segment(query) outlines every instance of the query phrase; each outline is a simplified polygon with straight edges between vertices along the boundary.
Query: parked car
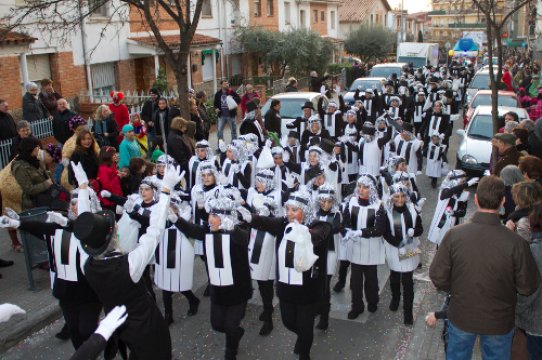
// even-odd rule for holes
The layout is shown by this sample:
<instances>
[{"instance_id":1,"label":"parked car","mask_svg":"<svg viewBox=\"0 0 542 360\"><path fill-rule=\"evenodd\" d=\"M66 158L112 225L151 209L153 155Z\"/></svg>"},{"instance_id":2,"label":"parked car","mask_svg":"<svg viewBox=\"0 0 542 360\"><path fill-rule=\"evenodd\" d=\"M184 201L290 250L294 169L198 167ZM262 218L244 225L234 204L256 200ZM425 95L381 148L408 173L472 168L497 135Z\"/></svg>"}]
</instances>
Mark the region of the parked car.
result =
<instances>
[{"instance_id":1,"label":"parked car","mask_svg":"<svg viewBox=\"0 0 542 360\"><path fill-rule=\"evenodd\" d=\"M468 104L464 112L464 127L466 127L469 121L477 107L485 105L491 106L491 90L481 90L476 93ZM498 91L498 106L515 107L521 107L516 95L514 92L506 91Z\"/></svg>"},{"instance_id":2,"label":"parked car","mask_svg":"<svg viewBox=\"0 0 542 360\"><path fill-rule=\"evenodd\" d=\"M476 73L471 81L468 86L466 91L465 104L469 104L476 93L480 90L489 90L490 88L489 68L480 70Z\"/></svg>"},{"instance_id":3,"label":"parked car","mask_svg":"<svg viewBox=\"0 0 542 360\"><path fill-rule=\"evenodd\" d=\"M357 89L359 89L362 91L359 95L363 95L363 91L366 89L377 89L379 93L382 93L383 83L387 79L383 77L375 77L377 78L369 77L359 78L354 81L351 85L348 91L343 95L346 105L350 105L350 106L354 104L354 96Z\"/></svg>"},{"instance_id":4,"label":"parked car","mask_svg":"<svg viewBox=\"0 0 542 360\"><path fill-rule=\"evenodd\" d=\"M491 112L491 106L478 106L475 110L471 120L465 129L459 129L456 133L461 137L457 152L457 160L456 167L462 169L470 175L481 175L484 171L489 169L491 155L492 149L491 140L494 134L492 117ZM504 114L510 111L517 113L520 120L529 118L526 110L522 108L500 106L498 109L499 117L502 118ZM498 124L500 128L505 122L501 118L502 123Z\"/></svg>"},{"instance_id":5,"label":"parked car","mask_svg":"<svg viewBox=\"0 0 542 360\"><path fill-rule=\"evenodd\" d=\"M377 64L373 66L370 72L370 77L382 77L387 79L390 78L393 73L397 74L398 79L401 75L403 67L409 65L406 63L384 63L382 64Z\"/></svg>"},{"instance_id":6,"label":"parked car","mask_svg":"<svg viewBox=\"0 0 542 360\"><path fill-rule=\"evenodd\" d=\"M290 93L280 93L273 96L267 100L267 101L261 109L262 117L266 114L270 107L271 101L272 99L276 99L280 100L281 104L280 114L282 119L281 128L281 134L287 134L289 130L286 128L286 124L294 121L297 117L301 116L303 112L301 108L307 101L311 101L316 109L321 95L320 93L312 92L292 92ZM324 99L324 106L328 101Z\"/></svg>"}]
</instances>

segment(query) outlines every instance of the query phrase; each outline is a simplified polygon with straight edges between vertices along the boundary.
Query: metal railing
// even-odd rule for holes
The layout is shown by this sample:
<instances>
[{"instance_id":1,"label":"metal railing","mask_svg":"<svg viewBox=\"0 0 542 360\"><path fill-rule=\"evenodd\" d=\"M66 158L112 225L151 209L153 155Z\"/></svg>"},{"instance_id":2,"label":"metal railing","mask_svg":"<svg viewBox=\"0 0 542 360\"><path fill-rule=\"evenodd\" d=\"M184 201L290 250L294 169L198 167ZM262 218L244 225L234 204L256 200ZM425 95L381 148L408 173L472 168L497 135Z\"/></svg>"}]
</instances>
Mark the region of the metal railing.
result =
<instances>
[{"instance_id":1,"label":"metal railing","mask_svg":"<svg viewBox=\"0 0 542 360\"><path fill-rule=\"evenodd\" d=\"M39 139L48 137L53 136L52 121L47 118L31 122L30 123L31 131L32 135ZM12 148L13 140L11 139L8 139L0 141L0 168L4 168L9 162Z\"/></svg>"}]
</instances>

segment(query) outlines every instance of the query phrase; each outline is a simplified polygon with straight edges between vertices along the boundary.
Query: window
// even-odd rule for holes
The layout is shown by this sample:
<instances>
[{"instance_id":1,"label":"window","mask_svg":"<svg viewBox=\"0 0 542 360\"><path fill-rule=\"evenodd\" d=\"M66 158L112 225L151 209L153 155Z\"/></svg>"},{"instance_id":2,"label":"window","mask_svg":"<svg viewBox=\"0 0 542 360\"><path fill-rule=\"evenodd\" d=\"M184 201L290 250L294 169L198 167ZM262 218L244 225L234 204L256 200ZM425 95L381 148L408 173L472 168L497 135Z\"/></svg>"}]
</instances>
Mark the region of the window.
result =
<instances>
[{"instance_id":1,"label":"window","mask_svg":"<svg viewBox=\"0 0 542 360\"><path fill-rule=\"evenodd\" d=\"M274 12L273 5L273 0L267 0L267 16L273 16Z\"/></svg>"},{"instance_id":2,"label":"window","mask_svg":"<svg viewBox=\"0 0 542 360\"><path fill-rule=\"evenodd\" d=\"M254 0L254 16L256 17L260 17L261 15L261 4L260 0Z\"/></svg>"},{"instance_id":3,"label":"window","mask_svg":"<svg viewBox=\"0 0 542 360\"><path fill-rule=\"evenodd\" d=\"M325 20L325 12L323 11L321 11L321 21L324 22Z\"/></svg>"},{"instance_id":4,"label":"window","mask_svg":"<svg viewBox=\"0 0 542 360\"><path fill-rule=\"evenodd\" d=\"M202 4L201 15L203 17L212 17L212 9L210 0L203 0Z\"/></svg>"},{"instance_id":5,"label":"window","mask_svg":"<svg viewBox=\"0 0 542 360\"><path fill-rule=\"evenodd\" d=\"M285 23L286 25L290 25L291 23L290 4L289 2L288 2L284 2L284 11Z\"/></svg>"},{"instance_id":6,"label":"window","mask_svg":"<svg viewBox=\"0 0 542 360\"><path fill-rule=\"evenodd\" d=\"M335 28L335 11L331 11L330 14L330 26L333 31Z\"/></svg>"},{"instance_id":7,"label":"window","mask_svg":"<svg viewBox=\"0 0 542 360\"><path fill-rule=\"evenodd\" d=\"M317 23L318 21L318 10L313 10L313 22Z\"/></svg>"},{"instance_id":8,"label":"window","mask_svg":"<svg viewBox=\"0 0 542 360\"><path fill-rule=\"evenodd\" d=\"M115 71L115 64L116 63L112 62L91 65L92 81L93 92L96 94L102 92L106 94L115 88L115 80L116 76Z\"/></svg>"},{"instance_id":9,"label":"window","mask_svg":"<svg viewBox=\"0 0 542 360\"><path fill-rule=\"evenodd\" d=\"M29 81L38 82L46 78L51 79L51 70L49 54L41 54L37 55L26 55L27 64L27 68Z\"/></svg>"},{"instance_id":10,"label":"window","mask_svg":"<svg viewBox=\"0 0 542 360\"><path fill-rule=\"evenodd\" d=\"M92 15L97 16L107 17L108 16L107 5L107 1L105 0L89 0L89 8L92 14Z\"/></svg>"},{"instance_id":11,"label":"window","mask_svg":"<svg viewBox=\"0 0 542 360\"><path fill-rule=\"evenodd\" d=\"M300 10L299 16L300 18L300 27L301 29L305 29L306 27L306 15L305 10Z\"/></svg>"}]
</instances>

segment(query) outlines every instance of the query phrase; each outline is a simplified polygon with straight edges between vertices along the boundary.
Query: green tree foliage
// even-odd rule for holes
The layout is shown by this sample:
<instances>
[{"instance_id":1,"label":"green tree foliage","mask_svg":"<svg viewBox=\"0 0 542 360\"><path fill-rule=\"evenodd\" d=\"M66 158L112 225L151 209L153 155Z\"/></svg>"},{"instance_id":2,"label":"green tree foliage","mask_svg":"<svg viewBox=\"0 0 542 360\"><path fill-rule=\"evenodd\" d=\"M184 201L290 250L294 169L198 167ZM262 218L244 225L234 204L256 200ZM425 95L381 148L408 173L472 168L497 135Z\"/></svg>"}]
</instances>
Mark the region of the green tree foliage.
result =
<instances>
[{"instance_id":1,"label":"green tree foliage","mask_svg":"<svg viewBox=\"0 0 542 360\"><path fill-rule=\"evenodd\" d=\"M247 52L261 54L265 64L271 68L273 73L283 76L287 67L291 71L289 72L298 76L306 75L313 70L323 72L331 61L334 48L334 45L328 40L323 38L317 33L306 30L294 30L287 32L274 32L260 28L248 27L237 30L237 39Z\"/></svg>"},{"instance_id":2,"label":"green tree foliage","mask_svg":"<svg viewBox=\"0 0 542 360\"><path fill-rule=\"evenodd\" d=\"M356 30L352 31L348 36L344 44L346 52L359 57L364 61L378 60L385 57L394 50L396 42L396 33L382 27L366 26L362 26Z\"/></svg>"}]
</instances>

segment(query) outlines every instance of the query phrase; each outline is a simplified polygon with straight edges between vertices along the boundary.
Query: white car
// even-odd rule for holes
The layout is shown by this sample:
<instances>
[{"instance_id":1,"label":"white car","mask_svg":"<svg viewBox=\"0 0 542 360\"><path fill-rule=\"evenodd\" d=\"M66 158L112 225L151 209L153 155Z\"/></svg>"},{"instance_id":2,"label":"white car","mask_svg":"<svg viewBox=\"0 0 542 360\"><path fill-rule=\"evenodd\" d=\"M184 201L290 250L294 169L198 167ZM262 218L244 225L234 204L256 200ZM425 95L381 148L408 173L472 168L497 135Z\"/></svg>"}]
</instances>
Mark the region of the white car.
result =
<instances>
[{"instance_id":1,"label":"white car","mask_svg":"<svg viewBox=\"0 0 542 360\"><path fill-rule=\"evenodd\" d=\"M354 97L356 90L361 89L359 96L364 95L364 90L369 89L377 90L380 96L383 91L383 84L387 79L383 77L366 77L364 78L359 78L354 81L351 85L348 91L344 95L343 97L346 105L352 106L355 102Z\"/></svg>"},{"instance_id":2,"label":"white car","mask_svg":"<svg viewBox=\"0 0 542 360\"><path fill-rule=\"evenodd\" d=\"M397 74L397 78L401 77L403 67L409 65L406 63L383 63L381 64L377 64L373 66L370 72L370 77L383 77L387 79L390 78L393 73Z\"/></svg>"},{"instance_id":3,"label":"white car","mask_svg":"<svg viewBox=\"0 0 542 360\"><path fill-rule=\"evenodd\" d=\"M290 92L288 93L283 93L277 94L268 99L264 106L261 108L262 118L263 118L269 109L272 99L279 99L281 104L280 114L282 119L281 126L281 134L286 135L290 130L286 128L286 124L291 122L303 114L302 107L307 101L313 102L314 109L317 109L318 101L321 97L321 93L311 92ZM324 100L324 106L328 103ZM317 111L313 112L317 114ZM299 134L300 138L301 134Z\"/></svg>"},{"instance_id":4,"label":"white car","mask_svg":"<svg viewBox=\"0 0 542 360\"><path fill-rule=\"evenodd\" d=\"M461 138L457 153L457 168L462 169L470 175L479 175L489 168L492 149L491 141L494 135L491 111L491 106L478 106L467 126L466 129L460 129L456 132ZM507 112L512 111L518 115L520 121L524 119L530 119L527 112L524 108L506 107L498 107L499 118L503 117Z\"/></svg>"}]
</instances>

